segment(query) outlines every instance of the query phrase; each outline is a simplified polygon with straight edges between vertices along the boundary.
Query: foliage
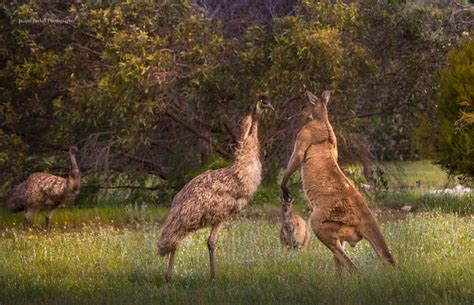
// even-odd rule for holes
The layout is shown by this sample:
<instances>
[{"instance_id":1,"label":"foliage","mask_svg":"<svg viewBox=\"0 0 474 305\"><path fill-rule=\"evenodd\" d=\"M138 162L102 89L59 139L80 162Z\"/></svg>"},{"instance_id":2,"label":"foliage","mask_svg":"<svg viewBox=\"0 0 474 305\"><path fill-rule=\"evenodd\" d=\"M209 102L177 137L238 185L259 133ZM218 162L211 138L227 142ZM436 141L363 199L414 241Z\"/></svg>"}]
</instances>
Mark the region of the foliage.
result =
<instances>
[{"instance_id":1,"label":"foliage","mask_svg":"<svg viewBox=\"0 0 474 305\"><path fill-rule=\"evenodd\" d=\"M278 111L276 116L263 117L261 128L266 180L274 180L279 168L287 162L296 132L307 120L302 110L307 103L303 95L305 88L318 93L325 89L335 90L330 105L331 119L338 135L341 162L352 162L368 156L379 159L404 159L416 157L412 134L421 114L432 118L433 109L428 106L438 90L432 83L433 71L444 65L447 48L466 28L465 24L451 24L451 7L416 7L402 1L388 2L369 0L333 3L329 1L206 1L173 0L150 3L119 1L108 3L85 1L32 1L27 4L11 2L1 9L0 30L0 192L38 170L65 175L68 167L64 152L72 143L80 146L80 166L84 174L97 174L97 187L106 188L121 180L129 186L147 188L150 175L160 179L158 194L153 201L168 197L201 168L205 168L209 157L230 160L237 140L240 120L253 107L255 92L267 91ZM246 14L246 2L256 10Z\"/></svg>"},{"instance_id":2,"label":"foliage","mask_svg":"<svg viewBox=\"0 0 474 305\"><path fill-rule=\"evenodd\" d=\"M449 66L441 72L440 82L441 90L440 98L438 106L439 128L439 142L437 148L437 157L439 164L448 169L451 174L462 174L473 179L474 175L474 42L472 39L459 48L449 52Z\"/></svg>"},{"instance_id":3,"label":"foliage","mask_svg":"<svg viewBox=\"0 0 474 305\"><path fill-rule=\"evenodd\" d=\"M91 171L124 170L127 158L134 166L145 163L149 165L148 171L163 175L162 169L154 164L159 162L143 162L143 150L148 151L147 155L163 153L158 149L150 149L150 145L163 146L159 143L152 143L156 134L168 132L167 122L160 122L176 90L192 93L193 88L215 68L222 53L224 44L221 37L213 31L213 27L187 0L152 5L121 2L108 7L90 2L79 5L72 4L66 8L59 4L48 4L37 2L5 8L8 18L2 20L2 38L9 41L2 50L6 60L6 67L1 76L12 83L2 90L2 115L7 119L2 127L31 144L27 153L34 155L46 147L52 153L59 148L78 143L82 145L81 168ZM70 20L67 24L56 25L45 22L32 25L24 22L28 20L44 20ZM134 158L137 153L141 158Z\"/></svg>"}]
</instances>

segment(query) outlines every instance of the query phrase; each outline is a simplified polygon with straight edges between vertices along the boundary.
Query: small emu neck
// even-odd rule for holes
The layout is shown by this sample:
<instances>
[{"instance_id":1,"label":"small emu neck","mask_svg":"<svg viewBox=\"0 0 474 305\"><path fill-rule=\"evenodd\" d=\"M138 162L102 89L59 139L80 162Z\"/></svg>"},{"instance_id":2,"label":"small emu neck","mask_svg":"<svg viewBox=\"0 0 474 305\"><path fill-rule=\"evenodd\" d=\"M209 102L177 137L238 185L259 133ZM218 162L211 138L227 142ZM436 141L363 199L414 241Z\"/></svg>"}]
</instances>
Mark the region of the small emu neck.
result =
<instances>
[{"instance_id":1,"label":"small emu neck","mask_svg":"<svg viewBox=\"0 0 474 305\"><path fill-rule=\"evenodd\" d=\"M69 178L72 179L76 180L80 179L80 172L76 159L75 154L71 153L69 154L70 158L70 169Z\"/></svg>"}]
</instances>

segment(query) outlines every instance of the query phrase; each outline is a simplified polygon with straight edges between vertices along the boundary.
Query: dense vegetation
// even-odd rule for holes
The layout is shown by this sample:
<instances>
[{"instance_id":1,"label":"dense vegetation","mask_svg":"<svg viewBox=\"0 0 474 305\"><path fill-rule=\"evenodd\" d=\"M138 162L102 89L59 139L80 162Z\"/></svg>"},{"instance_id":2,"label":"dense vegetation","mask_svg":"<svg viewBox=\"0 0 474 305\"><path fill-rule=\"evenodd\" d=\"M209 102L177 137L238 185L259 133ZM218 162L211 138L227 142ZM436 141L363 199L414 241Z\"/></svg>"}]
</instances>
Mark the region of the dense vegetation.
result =
<instances>
[{"instance_id":1,"label":"dense vegetation","mask_svg":"<svg viewBox=\"0 0 474 305\"><path fill-rule=\"evenodd\" d=\"M443 4L419 6L410 2L365 0L333 3L328 1L202 1L175 0L150 3L115 1L111 4L89 1L32 1L27 4L11 2L0 10L0 196L5 195L10 186L36 171L63 173L68 170L63 150L73 143L81 148L80 166L86 176L83 194L94 194L103 188L120 186L135 193L152 189L162 198L168 198L191 177L205 168L219 167L231 159L240 118L251 108L256 91L267 91L277 108L277 114L266 119L263 127L266 179L273 179L288 158L295 133L305 121L303 92L306 88L318 93L325 89L334 90L330 111L339 141L341 161L412 159L424 156L426 147L434 144L420 129L420 117L427 127L437 125L435 101L438 95L437 71L446 66L446 52L460 42L470 39L472 11L456 5ZM427 140L420 145L419 137Z\"/></svg>"},{"instance_id":2,"label":"dense vegetation","mask_svg":"<svg viewBox=\"0 0 474 305\"><path fill-rule=\"evenodd\" d=\"M438 111L440 130L439 144L437 148L439 163L446 167L451 173L458 174L464 174L474 178L474 41L470 41L460 48L452 50L449 54L449 66L441 74L441 96Z\"/></svg>"}]
</instances>

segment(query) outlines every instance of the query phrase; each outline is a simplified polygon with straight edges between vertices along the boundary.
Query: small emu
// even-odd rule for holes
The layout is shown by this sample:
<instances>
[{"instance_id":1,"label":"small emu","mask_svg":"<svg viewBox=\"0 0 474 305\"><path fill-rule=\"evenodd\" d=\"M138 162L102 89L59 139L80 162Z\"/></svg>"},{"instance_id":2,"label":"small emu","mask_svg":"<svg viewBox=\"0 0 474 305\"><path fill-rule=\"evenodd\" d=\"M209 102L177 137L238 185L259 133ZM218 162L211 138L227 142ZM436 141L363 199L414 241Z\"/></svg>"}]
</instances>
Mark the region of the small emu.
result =
<instances>
[{"instance_id":1,"label":"small emu","mask_svg":"<svg viewBox=\"0 0 474 305\"><path fill-rule=\"evenodd\" d=\"M280 232L280 241L282 245L288 248L300 249L306 245L308 241L309 237L308 230L306 223L300 216L292 211L292 205L295 199L286 200L282 197L279 197L282 207L281 211L282 213L282 226Z\"/></svg>"},{"instance_id":2,"label":"small emu","mask_svg":"<svg viewBox=\"0 0 474 305\"><path fill-rule=\"evenodd\" d=\"M330 91L324 91L320 100L309 92L310 102L314 105L312 121L306 124L298 134L295 143L294 149L283 178L281 186L285 200L289 200L290 196L287 187L287 183L293 172L302 164L301 175L305 194L313 210L310 218L313 231L320 241L332 251L338 268L342 266L351 272L356 271L356 267L343 251L344 241L353 246L363 238L367 239L379 257L390 264L395 264L395 260L391 254L380 229L374 217L363 198L349 179L344 175L337 162L337 145L336 138L327 115L327 106L330 96Z\"/></svg>"},{"instance_id":3,"label":"small emu","mask_svg":"<svg viewBox=\"0 0 474 305\"><path fill-rule=\"evenodd\" d=\"M239 146L235 153L235 161L231 166L215 170L208 171L194 178L183 187L173 199L170 212L163 225L158 245L160 256L170 255L165 279L170 282L175 253L180 241L189 233L205 227L211 227L211 232L207 242L209 251L211 280L215 280L214 253L217 239L217 235L222 223L232 215L238 214L246 205L260 184L262 167L260 160L260 147L258 137L258 123L261 112L266 108L274 110L268 97L263 94L258 94L256 105L252 113L245 117L242 124Z\"/></svg>"},{"instance_id":4,"label":"small emu","mask_svg":"<svg viewBox=\"0 0 474 305\"><path fill-rule=\"evenodd\" d=\"M46 229L50 229L52 213L56 208L61 207L73 202L80 190L80 173L75 156L78 151L77 147L71 146L68 152L70 160L70 173L67 179L47 173L36 173L32 175L26 180L16 186L7 202L7 209L12 212L26 211L24 218L24 226L27 226L33 214L38 211L44 210L47 212L46 219Z\"/></svg>"}]
</instances>

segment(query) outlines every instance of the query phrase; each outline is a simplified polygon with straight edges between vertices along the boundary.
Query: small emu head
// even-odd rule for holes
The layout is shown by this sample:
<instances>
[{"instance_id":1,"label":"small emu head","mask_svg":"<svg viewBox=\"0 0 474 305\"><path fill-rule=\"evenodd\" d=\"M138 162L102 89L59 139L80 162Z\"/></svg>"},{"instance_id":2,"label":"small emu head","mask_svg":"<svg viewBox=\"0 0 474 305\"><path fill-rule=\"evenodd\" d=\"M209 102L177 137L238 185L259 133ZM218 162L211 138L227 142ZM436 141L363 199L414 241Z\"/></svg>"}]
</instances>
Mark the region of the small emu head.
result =
<instances>
[{"instance_id":1,"label":"small emu head","mask_svg":"<svg viewBox=\"0 0 474 305\"><path fill-rule=\"evenodd\" d=\"M79 148L78 150L77 146L74 145L70 147L68 151L69 154L73 154L74 155L78 153L79 153Z\"/></svg>"},{"instance_id":2,"label":"small emu head","mask_svg":"<svg viewBox=\"0 0 474 305\"><path fill-rule=\"evenodd\" d=\"M292 206L294 201L294 197L292 198L286 199L282 196L280 196L279 199L282 208L281 210L283 215L289 215L292 211Z\"/></svg>"},{"instance_id":3,"label":"small emu head","mask_svg":"<svg viewBox=\"0 0 474 305\"><path fill-rule=\"evenodd\" d=\"M308 102L309 102L311 108L310 115L309 114L310 119L315 119L320 117L323 111L326 108L329 101L331 94L331 90L327 90L322 93L321 98L318 97L311 92L310 91L306 91L305 93L308 98Z\"/></svg>"},{"instance_id":4,"label":"small emu head","mask_svg":"<svg viewBox=\"0 0 474 305\"><path fill-rule=\"evenodd\" d=\"M258 93L256 97L257 97L257 110L260 114L264 109L270 109L274 111L275 111L274 107L272 106L270 98L265 94L263 93Z\"/></svg>"}]
</instances>

